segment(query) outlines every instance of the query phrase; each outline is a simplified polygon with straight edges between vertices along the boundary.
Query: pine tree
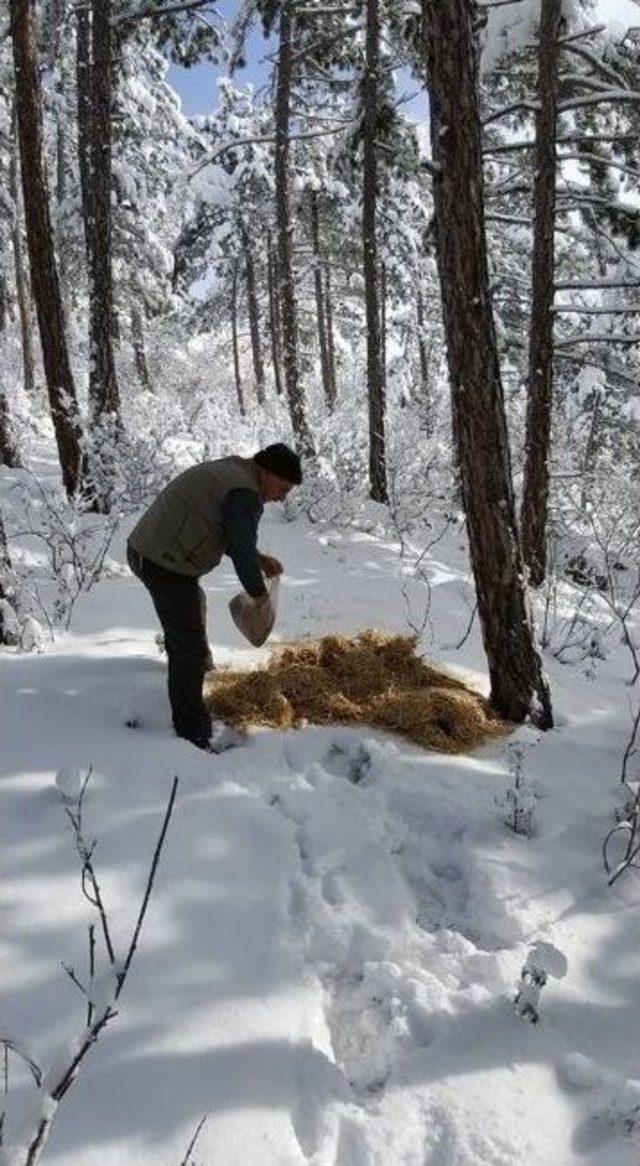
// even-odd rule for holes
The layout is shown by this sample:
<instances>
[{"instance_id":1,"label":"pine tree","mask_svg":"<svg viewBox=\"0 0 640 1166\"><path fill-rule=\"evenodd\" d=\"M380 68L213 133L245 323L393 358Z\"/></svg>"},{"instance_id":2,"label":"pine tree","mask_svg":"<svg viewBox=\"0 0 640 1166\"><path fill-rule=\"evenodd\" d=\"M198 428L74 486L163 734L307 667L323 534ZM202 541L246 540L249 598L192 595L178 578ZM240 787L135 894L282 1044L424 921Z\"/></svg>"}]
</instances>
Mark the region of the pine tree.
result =
<instances>
[{"instance_id":1,"label":"pine tree","mask_svg":"<svg viewBox=\"0 0 640 1166\"><path fill-rule=\"evenodd\" d=\"M519 723L531 714L544 729L552 724L550 695L533 639L533 631L523 580L497 344L490 300L484 221L480 120L477 86L477 64L470 8L465 0L423 0L427 66L430 85L432 159L441 168L433 185L438 262L462 492L481 625L491 680L491 703L506 718Z\"/></svg>"}]
</instances>

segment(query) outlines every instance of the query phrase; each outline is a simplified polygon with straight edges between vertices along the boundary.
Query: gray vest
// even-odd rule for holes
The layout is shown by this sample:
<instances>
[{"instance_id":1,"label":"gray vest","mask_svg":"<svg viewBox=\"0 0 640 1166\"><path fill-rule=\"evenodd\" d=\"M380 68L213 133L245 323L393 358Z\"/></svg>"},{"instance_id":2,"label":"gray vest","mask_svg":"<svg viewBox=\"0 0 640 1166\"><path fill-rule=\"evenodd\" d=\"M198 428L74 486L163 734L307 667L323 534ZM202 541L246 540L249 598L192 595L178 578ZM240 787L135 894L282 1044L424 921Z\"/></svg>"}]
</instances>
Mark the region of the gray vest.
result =
<instances>
[{"instance_id":1,"label":"gray vest","mask_svg":"<svg viewBox=\"0 0 640 1166\"><path fill-rule=\"evenodd\" d=\"M221 507L228 493L235 488L252 489L259 495L258 466L250 459L232 456L202 463L185 471L167 485L137 523L129 538L129 545L143 557L168 570L187 576L200 576L217 565L226 550L226 539L221 517Z\"/></svg>"}]
</instances>

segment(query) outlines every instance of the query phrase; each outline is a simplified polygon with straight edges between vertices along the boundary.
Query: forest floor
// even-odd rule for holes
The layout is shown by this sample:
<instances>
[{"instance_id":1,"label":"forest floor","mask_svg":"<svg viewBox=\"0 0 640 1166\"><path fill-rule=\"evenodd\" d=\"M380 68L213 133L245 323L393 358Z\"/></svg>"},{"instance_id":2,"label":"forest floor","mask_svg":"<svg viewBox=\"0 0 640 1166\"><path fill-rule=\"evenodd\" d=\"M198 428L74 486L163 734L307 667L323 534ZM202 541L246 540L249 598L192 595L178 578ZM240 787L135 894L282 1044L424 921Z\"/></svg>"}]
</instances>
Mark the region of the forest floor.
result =
<instances>
[{"instance_id":1,"label":"forest floor","mask_svg":"<svg viewBox=\"0 0 640 1166\"><path fill-rule=\"evenodd\" d=\"M86 1004L60 965L63 960L82 979L87 965L87 925L95 915L81 892L79 863L56 776L63 767L93 768L82 812L118 955L127 949L174 774L179 776L178 794L138 951L115 1018L101 1035L57 1114L42 1160L52 1166L180 1166L199 1121L207 1116L189 1160L209 1166L637 1166L640 1156L640 947L640 873L630 870L609 888L600 850L620 797L621 761L637 701L627 652L612 642L607 659L564 665L547 656L558 727L544 735L525 727L468 755L446 757L365 727L251 731L248 745L219 756L206 755L172 736L152 604L125 566L123 527L110 550L108 576L77 601L70 629L39 653L2 649L0 669L1 1034L14 1036L43 1067L61 1063L84 1027ZM451 533L416 565L383 530L331 529L285 518L272 506L263 519L261 547L284 562L276 640L376 628L406 633L431 603L420 646L425 655L485 690L487 682L477 621L460 649L474 599L460 538ZM244 647L226 609L237 583L224 565L206 579L211 640L217 665L243 667L266 656ZM537 1025L515 1014L514 997L522 965L536 940L554 945L567 959L567 975L544 986ZM5 1163L21 1160L10 1149L42 1102L23 1066L9 1057ZM516 836L504 823L512 742L521 743L533 837ZM18 538L21 557L39 570L38 547ZM11 536L11 491L20 473L6 474L4 501Z\"/></svg>"}]
</instances>

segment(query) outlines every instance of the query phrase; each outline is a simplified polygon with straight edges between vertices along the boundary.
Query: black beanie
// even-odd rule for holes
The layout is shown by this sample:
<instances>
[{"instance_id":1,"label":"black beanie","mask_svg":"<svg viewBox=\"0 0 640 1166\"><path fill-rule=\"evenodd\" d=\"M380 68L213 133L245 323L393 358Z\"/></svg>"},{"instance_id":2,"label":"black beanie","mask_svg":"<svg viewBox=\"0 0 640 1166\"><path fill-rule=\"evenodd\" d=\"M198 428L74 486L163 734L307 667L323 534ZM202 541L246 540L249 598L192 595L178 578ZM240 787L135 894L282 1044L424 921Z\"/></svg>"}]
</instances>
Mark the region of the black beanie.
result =
<instances>
[{"instance_id":1,"label":"black beanie","mask_svg":"<svg viewBox=\"0 0 640 1166\"><path fill-rule=\"evenodd\" d=\"M302 473L300 457L284 443L274 443L256 453L253 460L260 466L283 480L295 485L302 484Z\"/></svg>"}]
</instances>

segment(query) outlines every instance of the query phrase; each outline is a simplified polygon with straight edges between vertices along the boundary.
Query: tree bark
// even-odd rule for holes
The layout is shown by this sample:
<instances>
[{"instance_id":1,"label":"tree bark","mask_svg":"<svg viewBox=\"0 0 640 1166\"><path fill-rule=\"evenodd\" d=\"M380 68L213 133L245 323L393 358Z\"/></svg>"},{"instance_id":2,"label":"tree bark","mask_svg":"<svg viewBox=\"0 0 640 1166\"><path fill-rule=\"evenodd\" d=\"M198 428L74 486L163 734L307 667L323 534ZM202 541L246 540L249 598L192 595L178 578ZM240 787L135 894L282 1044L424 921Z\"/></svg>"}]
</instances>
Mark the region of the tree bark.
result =
<instances>
[{"instance_id":1,"label":"tree bark","mask_svg":"<svg viewBox=\"0 0 640 1166\"><path fill-rule=\"evenodd\" d=\"M8 405L4 389L0 384L0 464L10 468L21 468L22 462L12 433Z\"/></svg>"},{"instance_id":2,"label":"tree bark","mask_svg":"<svg viewBox=\"0 0 640 1166\"><path fill-rule=\"evenodd\" d=\"M420 397L421 405L424 411L424 420L426 435L430 436L433 432L433 406L429 374L429 361L425 333L425 323L424 300L422 291L419 287L417 292L416 309L417 314L418 350L420 373Z\"/></svg>"},{"instance_id":3,"label":"tree bark","mask_svg":"<svg viewBox=\"0 0 640 1166\"><path fill-rule=\"evenodd\" d=\"M114 321L111 248L111 139L112 51L111 0L92 0L91 40L92 50L92 122L91 155L92 171L93 235L91 249L90 288L90 364L89 393L94 419L107 414L113 418L117 429L121 427L119 394L113 352Z\"/></svg>"},{"instance_id":4,"label":"tree bark","mask_svg":"<svg viewBox=\"0 0 640 1166\"><path fill-rule=\"evenodd\" d=\"M42 141L42 118L35 36L29 0L10 0L11 27L16 81L16 96L23 194L32 287L36 305L45 373L64 486L70 496L74 494L79 483L82 462L75 387L71 371L66 340L66 331L53 243Z\"/></svg>"},{"instance_id":5,"label":"tree bark","mask_svg":"<svg viewBox=\"0 0 640 1166\"><path fill-rule=\"evenodd\" d=\"M247 300L253 365L257 400L260 405L264 405L265 399L264 365L262 356L260 318L256 292L254 264L250 241L247 232L241 228L242 242L245 264L245 274L247 293Z\"/></svg>"},{"instance_id":6,"label":"tree bark","mask_svg":"<svg viewBox=\"0 0 640 1166\"><path fill-rule=\"evenodd\" d=\"M297 310L293 274L292 249L292 224L290 212L289 177L290 135L289 129L292 68L292 0L283 0L280 18L280 39L277 76L275 115L275 180L278 259L278 295L281 313L285 383L295 444L299 455L312 458L315 453L312 437L307 421L304 389L299 376Z\"/></svg>"},{"instance_id":7,"label":"tree bark","mask_svg":"<svg viewBox=\"0 0 640 1166\"><path fill-rule=\"evenodd\" d=\"M238 338L237 315L238 259L233 260L232 277L231 319L232 331L232 344L235 382L240 415L246 417L246 407L240 369Z\"/></svg>"},{"instance_id":8,"label":"tree bark","mask_svg":"<svg viewBox=\"0 0 640 1166\"><path fill-rule=\"evenodd\" d=\"M363 83L363 204L362 218L367 346L367 381L369 416L369 473L370 495L374 501L388 502L385 441L385 407L384 384L381 354L381 329L379 297L376 224L378 187L376 139L378 106L380 30L379 15L379 0L366 0L365 65Z\"/></svg>"},{"instance_id":9,"label":"tree bark","mask_svg":"<svg viewBox=\"0 0 640 1166\"><path fill-rule=\"evenodd\" d=\"M326 323L327 352L329 371L329 385L334 408L337 400L337 382L333 316L332 290L329 259L326 259L323 265L324 285L324 298Z\"/></svg>"},{"instance_id":10,"label":"tree bark","mask_svg":"<svg viewBox=\"0 0 640 1166\"><path fill-rule=\"evenodd\" d=\"M131 308L130 316L131 336L135 365L140 383L144 391L153 393L154 387L149 370L146 353L143 318L142 313L138 305L134 304Z\"/></svg>"},{"instance_id":11,"label":"tree bark","mask_svg":"<svg viewBox=\"0 0 640 1166\"><path fill-rule=\"evenodd\" d=\"M4 603L8 604L11 609L15 612L15 598L10 581L10 575L12 567L2 513L0 510L0 644L7 646L16 642L9 628L9 622L5 617Z\"/></svg>"},{"instance_id":12,"label":"tree bark","mask_svg":"<svg viewBox=\"0 0 640 1166\"><path fill-rule=\"evenodd\" d=\"M477 66L472 24L476 6L467 0L423 0L427 69L434 117L431 122L433 160L441 167L433 187L438 259L453 410L459 451L461 486L482 632L491 680L491 704L506 719L520 723L530 714L543 729L553 725L550 694L535 645L522 570L523 564L518 538L503 395L489 285L483 202L481 132L477 90Z\"/></svg>"},{"instance_id":13,"label":"tree bark","mask_svg":"<svg viewBox=\"0 0 640 1166\"><path fill-rule=\"evenodd\" d=\"M332 373L325 303L325 290L323 282L323 268L320 245L320 237L318 199L316 189L311 189L309 193L310 217L312 245L314 257L314 283L316 306L316 313L323 391L328 410L332 413L335 403L335 378Z\"/></svg>"},{"instance_id":14,"label":"tree bark","mask_svg":"<svg viewBox=\"0 0 640 1166\"><path fill-rule=\"evenodd\" d=\"M78 143L78 159L85 247L88 271L93 263L91 257L94 228L94 218L91 169L92 109L91 45L91 21L88 3L80 3L76 9L76 79L77 101Z\"/></svg>"},{"instance_id":15,"label":"tree bark","mask_svg":"<svg viewBox=\"0 0 640 1166\"><path fill-rule=\"evenodd\" d=\"M16 293L20 324L20 331L22 352L23 386L25 393L28 397L33 397L35 389L35 370L28 276L25 271L20 214L21 204L18 177L17 111L14 101L11 121L13 144L10 149L9 174L9 192L14 208L14 215L12 225L12 244Z\"/></svg>"},{"instance_id":16,"label":"tree bark","mask_svg":"<svg viewBox=\"0 0 640 1166\"><path fill-rule=\"evenodd\" d=\"M49 0L48 15L48 50L50 71L55 75L54 99L55 103L54 115L56 144L56 200L59 206L63 206L67 193L67 151L66 120L62 112L65 95L65 78L63 73L65 57L60 51L60 45L65 14L65 0ZM61 280L64 286L66 278L66 254L63 240L59 236L57 249Z\"/></svg>"},{"instance_id":17,"label":"tree bark","mask_svg":"<svg viewBox=\"0 0 640 1166\"><path fill-rule=\"evenodd\" d=\"M268 280L271 352L276 392L279 397L282 393L281 364L281 328L278 293L277 260L276 253L272 246L271 237L269 234L267 241L268 261Z\"/></svg>"},{"instance_id":18,"label":"tree bark","mask_svg":"<svg viewBox=\"0 0 640 1166\"><path fill-rule=\"evenodd\" d=\"M21 462L18 450L12 432L6 393L3 385L0 380L0 465L4 465L10 468L21 468ZM0 270L0 351L6 328L8 314L7 297L7 289L4 271Z\"/></svg>"},{"instance_id":19,"label":"tree bark","mask_svg":"<svg viewBox=\"0 0 640 1166\"><path fill-rule=\"evenodd\" d=\"M541 10L536 128L534 159L534 232L532 266L532 301L529 343L528 398L526 427L524 481L521 520L523 551L531 583L538 587L545 579L547 550L546 542L549 488L549 462L553 393L553 310L555 267L554 239L556 174L556 129L557 125L559 33L562 0L542 0Z\"/></svg>"}]
</instances>

